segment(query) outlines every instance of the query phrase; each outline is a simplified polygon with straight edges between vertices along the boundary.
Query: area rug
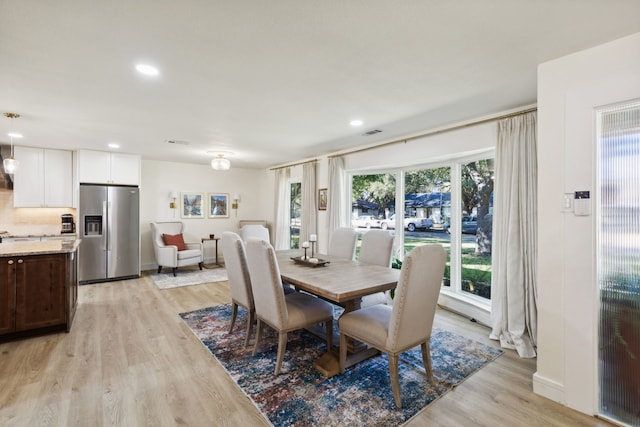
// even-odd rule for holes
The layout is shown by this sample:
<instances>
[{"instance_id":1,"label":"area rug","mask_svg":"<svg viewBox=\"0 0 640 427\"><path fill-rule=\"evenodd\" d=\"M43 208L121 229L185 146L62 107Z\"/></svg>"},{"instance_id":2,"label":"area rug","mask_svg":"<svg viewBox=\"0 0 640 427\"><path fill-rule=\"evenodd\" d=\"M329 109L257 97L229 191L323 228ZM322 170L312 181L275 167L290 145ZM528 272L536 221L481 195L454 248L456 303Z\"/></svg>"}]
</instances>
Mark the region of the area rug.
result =
<instances>
[{"instance_id":1,"label":"area rug","mask_svg":"<svg viewBox=\"0 0 640 427\"><path fill-rule=\"evenodd\" d=\"M432 385L426 378L419 346L405 353L400 358L399 369L400 385L403 407L399 410L395 405L389 378L387 355L374 357L347 369L344 374L326 378L311 365L314 360L326 351L325 344L303 332L290 333L281 373L276 378L273 374L277 350L277 334L269 328L265 327L260 351L254 358L251 354L252 343L248 349L243 346L246 329L246 312L241 309L232 334L227 334L232 306L228 304L185 313L180 315L198 338L223 366L238 385L252 401L273 426L396 426L408 420L422 409L462 382L470 375L500 355L502 351L447 331L434 328L430 344L435 381Z\"/></svg>"},{"instance_id":2,"label":"area rug","mask_svg":"<svg viewBox=\"0 0 640 427\"><path fill-rule=\"evenodd\" d=\"M167 289L201 284L228 280L227 272L225 268L202 269L204 270L178 268L175 278L168 268L169 273L151 274L151 277L155 284L161 289Z\"/></svg>"}]
</instances>

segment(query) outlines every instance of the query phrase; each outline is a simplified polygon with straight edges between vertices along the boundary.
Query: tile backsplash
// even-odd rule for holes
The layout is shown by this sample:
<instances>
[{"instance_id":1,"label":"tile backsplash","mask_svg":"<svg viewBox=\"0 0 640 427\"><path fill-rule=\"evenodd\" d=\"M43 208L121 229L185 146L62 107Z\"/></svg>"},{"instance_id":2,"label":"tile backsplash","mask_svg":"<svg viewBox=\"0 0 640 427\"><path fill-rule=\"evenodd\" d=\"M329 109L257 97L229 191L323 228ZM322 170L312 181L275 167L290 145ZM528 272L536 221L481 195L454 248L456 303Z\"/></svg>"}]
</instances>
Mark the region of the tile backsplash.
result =
<instances>
[{"instance_id":1,"label":"tile backsplash","mask_svg":"<svg viewBox=\"0 0 640 427\"><path fill-rule=\"evenodd\" d=\"M76 210L72 208L13 208L13 191L0 188L0 232L6 231L13 235L33 235L56 234L60 233L61 227L61 215L67 213L72 213L76 219Z\"/></svg>"}]
</instances>

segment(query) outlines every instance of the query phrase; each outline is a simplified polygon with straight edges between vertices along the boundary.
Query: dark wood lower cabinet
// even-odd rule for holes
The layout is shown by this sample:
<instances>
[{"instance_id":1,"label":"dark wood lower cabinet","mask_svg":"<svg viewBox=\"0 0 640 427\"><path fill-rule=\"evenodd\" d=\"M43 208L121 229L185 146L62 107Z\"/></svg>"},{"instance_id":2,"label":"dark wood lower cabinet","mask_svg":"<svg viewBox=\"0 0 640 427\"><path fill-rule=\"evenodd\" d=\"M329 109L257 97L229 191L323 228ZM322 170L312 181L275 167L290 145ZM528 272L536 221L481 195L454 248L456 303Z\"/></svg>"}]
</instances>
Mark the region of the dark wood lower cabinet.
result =
<instances>
[{"instance_id":1,"label":"dark wood lower cabinet","mask_svg":"<svg viewBox=\"0 0 640 427\"><path fill-rule=\"evenodd\" d=\"M76 252L7 257L0 258L0 310L0 340L8 340L30 335L70 329L77 304L77 271Z\"/></svg>"}]
</instances>

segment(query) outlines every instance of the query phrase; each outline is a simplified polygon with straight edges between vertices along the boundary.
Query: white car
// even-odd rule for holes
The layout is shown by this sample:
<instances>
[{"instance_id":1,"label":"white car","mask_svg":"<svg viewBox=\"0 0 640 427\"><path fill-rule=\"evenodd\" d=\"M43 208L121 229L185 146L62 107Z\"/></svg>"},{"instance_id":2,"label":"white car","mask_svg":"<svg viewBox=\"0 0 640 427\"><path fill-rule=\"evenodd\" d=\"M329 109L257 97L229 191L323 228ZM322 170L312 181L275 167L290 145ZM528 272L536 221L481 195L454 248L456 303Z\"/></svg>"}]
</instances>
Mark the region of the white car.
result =
<instances>
[{"instance_id":1,"label":"white car","mask_svg":"<svg viewBox=\"0 0 640 427\"><path fill-rule=\"evenodd\" d=\"M375 218L371 215L362 215L352 221L352 227L357 228L380 228L381 221Z\"/></svg>"},{"instance_id":2,"label":"white car","mask_svg":"<svg viewBox=\"0 0 640 427\"><path fill-rule=\"evenodd\" d=\"M429 230L433 225L433 221L429 218L406 217L408 218L404 218L404 227L409 231L414 231L417 229ZM380 228L385 229L395 229L395 213L388 219L380 220Z\"/></svg>"}]
</instances>

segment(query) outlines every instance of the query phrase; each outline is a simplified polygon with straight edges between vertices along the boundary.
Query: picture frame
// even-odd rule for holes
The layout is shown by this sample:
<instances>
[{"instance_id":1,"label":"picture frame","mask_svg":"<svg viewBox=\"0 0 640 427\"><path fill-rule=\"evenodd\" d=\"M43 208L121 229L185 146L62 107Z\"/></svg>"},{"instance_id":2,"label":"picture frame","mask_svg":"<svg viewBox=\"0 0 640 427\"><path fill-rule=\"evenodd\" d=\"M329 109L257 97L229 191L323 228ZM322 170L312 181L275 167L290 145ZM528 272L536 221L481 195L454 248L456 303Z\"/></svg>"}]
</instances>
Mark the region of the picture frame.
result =
<instances>
[{"instance_id":1,"label":"picture frame","mask_svg":"<svg viewBox=\"0 0 640 427\"><path fill-rule=\"evenodd\" d=\"M328 196L327 192L328 192L327 188L322 188L318 190L318 210L326 210L327 208Z\"/></svg>"},{"instance_id":2,"label":"picture frame","mask_svg":"<svg viewBox=\"0 0 640 427\"><path fill-rule=\"evenodd\" d=\"M209 193L209 215L208 213L209 218L229 218L229 193Z\"/></svg>"},{"instance_id":3,"label":"picture frame","mask_svg":"<svg viewBox=\"0 0 640 427\"><path fill-rule=\"evenodd\" d=\"M205 201L203 193L193 192L182 192L180 199L180 206L181 218L205 218Z\"/></svg>"}]
</instances>

